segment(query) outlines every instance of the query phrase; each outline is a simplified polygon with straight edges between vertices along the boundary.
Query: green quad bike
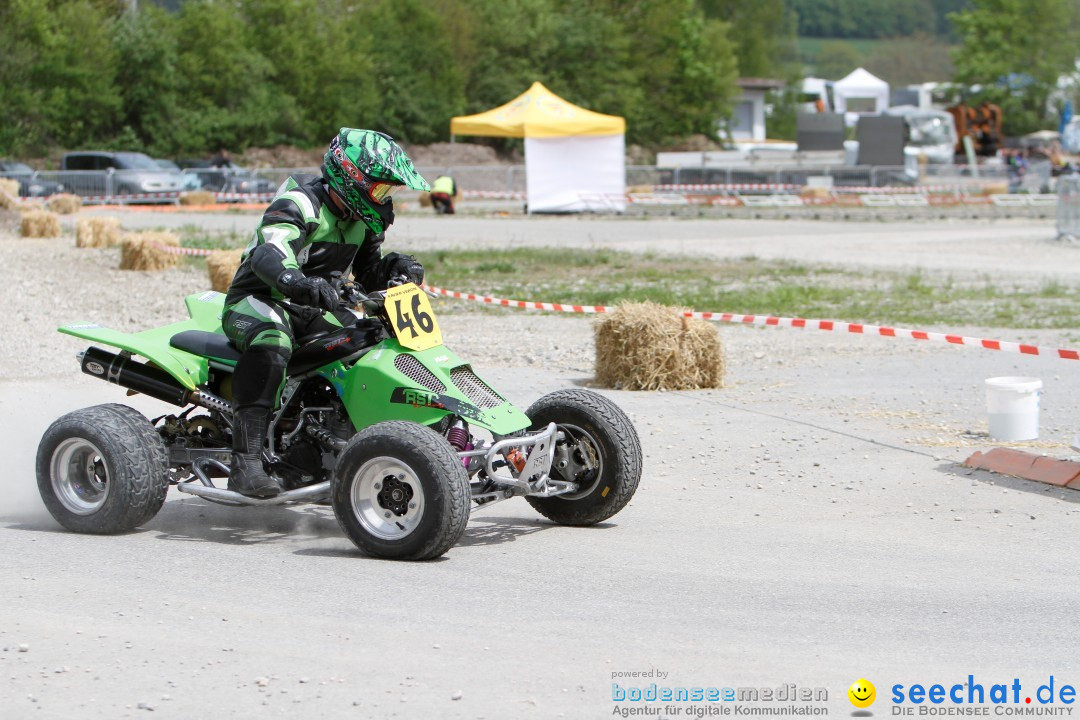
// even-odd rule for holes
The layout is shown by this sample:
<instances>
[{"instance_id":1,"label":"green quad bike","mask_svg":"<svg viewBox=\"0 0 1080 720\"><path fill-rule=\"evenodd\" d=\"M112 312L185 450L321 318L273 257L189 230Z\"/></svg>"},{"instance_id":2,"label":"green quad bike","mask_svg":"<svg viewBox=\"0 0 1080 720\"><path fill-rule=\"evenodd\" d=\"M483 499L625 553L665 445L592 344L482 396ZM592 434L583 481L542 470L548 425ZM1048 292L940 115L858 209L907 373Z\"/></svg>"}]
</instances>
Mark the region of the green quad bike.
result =
<instances>
[{"instance_id":1,"label":"green quad bike","mask_svg":"<svg viewBox=\"0 0 1080 720\"><path fill-rule=\"evenodd\" d=\"M212 291L185 298L190 320L129 335L94 324L68 324L59 331L120 350L115 353L93 346L78 355L83 372L183 408L151 421L127 405L105 404L69 413L50 425L37 450L37 482L46 507L60 524L71 531L101 534L126 532L154 518L170 488L229 506L264 506L298 502L331 503L341 528L360 549L376 557L419 560L440 557L463 536L472 506L484 507L520 494L540 513L558 524L588 526L612 517L628 503L638 486L643 462L639 439L628 417L607 398L582 389L548 393L523 413L474 373L470 365L445 347L426 293L401 278L386 291L364 295L354 283L335 282L346 305L365 309L352 327L302 339L289 364L279 406L272 415L263 459L285 489L279 496L259 500L216 486L212 478L227 478L231 459L232 371L240 355L220 330L224 295Z\"/></svg>"}]
</instances>

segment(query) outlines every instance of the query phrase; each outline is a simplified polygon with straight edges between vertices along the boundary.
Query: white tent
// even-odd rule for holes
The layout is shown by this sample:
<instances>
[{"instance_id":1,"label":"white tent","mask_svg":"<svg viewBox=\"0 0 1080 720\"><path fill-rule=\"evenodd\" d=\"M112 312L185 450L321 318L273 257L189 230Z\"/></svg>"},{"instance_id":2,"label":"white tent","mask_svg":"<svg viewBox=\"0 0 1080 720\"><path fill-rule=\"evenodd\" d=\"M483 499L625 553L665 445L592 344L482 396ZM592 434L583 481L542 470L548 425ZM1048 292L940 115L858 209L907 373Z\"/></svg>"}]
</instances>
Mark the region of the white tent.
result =
<instances>
[{"instance_id":1,"label":"white tent","mask_svg":"<svg viewBox=\"0 0 1080 720\"><path fill-rule=\"evenodd\" d=\"M525 138L527 200L529 212L625 211L625 119L596 113L574 105L553 94L537 81L521 96L502 106L476 115L451 118L451 134Z\"/></svg>"},{"instance_id":2,"label":"white tent","mask_svg":"<svg viewBox=\"0 0 1080 720\"><path fill-rule=\"evenodd\" d=\"M833 85L835 109L838 113L856 112L862 114L880 114L889 106L890 90L888 83L875 76L866 70L860 67Z\"/></svg>"}]
</instances>

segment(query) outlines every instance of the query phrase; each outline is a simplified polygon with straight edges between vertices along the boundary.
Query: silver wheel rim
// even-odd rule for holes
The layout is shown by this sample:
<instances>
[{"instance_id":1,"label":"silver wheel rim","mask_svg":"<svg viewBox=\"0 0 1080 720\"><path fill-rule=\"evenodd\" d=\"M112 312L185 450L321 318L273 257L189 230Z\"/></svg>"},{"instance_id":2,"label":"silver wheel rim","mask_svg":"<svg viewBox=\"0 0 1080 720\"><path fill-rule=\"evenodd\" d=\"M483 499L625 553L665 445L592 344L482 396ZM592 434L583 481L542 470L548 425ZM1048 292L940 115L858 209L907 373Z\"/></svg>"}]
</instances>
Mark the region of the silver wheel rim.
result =
<instances>
[{"instance_id":1,"label":"silver wheel rim","mask_svg":"<svg viewBox=\"0 0 1080 720\"><path fill-rule=\"evenodd\" d=\"M580 486L579 492L557 496L566 500L576 500L586 497L596 489L603 475L603 460L598 443L592 435L578 426L560 423L556 427L576 443L586 443L591 447L596 459L596 475L590 484ZM563 478L564 480L577 481L573 478ZM561 474L557 468L553 468L554 472Z\"/></svg>"},{"instance_id":2,"label":"silver wheel rim","mask_svg":"<svg viewBox=\"0 0 1080 720\"><path fill-rule=\"evenodd\" d=\"M424 491L415 471L406 464L395 458L381 456L366 461L355 474L352 482L350 496L353 513L366 532L382 540L400 540L411 534L421 522L425 507Z\"/></svg>"},{"instance_id":3,"label":"silver wheel rim","mask_svg":"<svg viewBox=\"0 0 1080 720\"><path fill-rule=\"evenodd\" d=\"M70 438L60 443L54 451L51 463L51 482L54 493L65 509L77 515L90 515L99 510L108 498L111 487L109 469L100 450L92 443L82 438Z\"/></svg>"}]
</instances>

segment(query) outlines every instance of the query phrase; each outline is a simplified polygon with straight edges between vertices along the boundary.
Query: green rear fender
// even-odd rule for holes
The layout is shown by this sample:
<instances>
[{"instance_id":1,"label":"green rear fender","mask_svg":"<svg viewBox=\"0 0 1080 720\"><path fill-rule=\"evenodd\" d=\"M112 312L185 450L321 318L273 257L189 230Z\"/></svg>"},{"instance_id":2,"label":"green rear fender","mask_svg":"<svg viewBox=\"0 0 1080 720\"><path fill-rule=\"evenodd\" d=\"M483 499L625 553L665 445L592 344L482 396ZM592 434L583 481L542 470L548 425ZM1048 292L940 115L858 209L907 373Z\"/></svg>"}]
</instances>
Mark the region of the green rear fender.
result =
<instances>
[{"instance_id":1,"label":"green rear fender","mask_svg":"<svg viewBox=\"0 0 1080 720\"><path fill-rule=\"evenodd\" d=\"M460 368L469 368L469 364L442 345L423 351L406 350L395 339L387 339L365 355L346 371L341 393L344 403L357 430L385 421L405 420L431 426L449 414L461 415L470 425L479 426L495 434L504 435L529 428L530 422L527 416L480 380L491 392L486 394L499 404L495 407L481 408L451 380L451 372ZM432 376L436 382L432 388Z\"/></svg>"},{"instance_id":2,"label":"green rear fender","mask_svg":"<svg viewBox=\"0 0 1080 720\"><path fill-rule=\"evenodd\" d=\"M124 350L143 357L167 372L185 387L192 390L208 381L208 361L204 358L169 346L170 339L177 333L188 330L201 330L220 333L224 295L215 291L186 296L185 301L190 318L184 321L135 333L126 333L93 323L75 323L58 328L59 332L100 344Z\"/></svg>"}]
</instances>

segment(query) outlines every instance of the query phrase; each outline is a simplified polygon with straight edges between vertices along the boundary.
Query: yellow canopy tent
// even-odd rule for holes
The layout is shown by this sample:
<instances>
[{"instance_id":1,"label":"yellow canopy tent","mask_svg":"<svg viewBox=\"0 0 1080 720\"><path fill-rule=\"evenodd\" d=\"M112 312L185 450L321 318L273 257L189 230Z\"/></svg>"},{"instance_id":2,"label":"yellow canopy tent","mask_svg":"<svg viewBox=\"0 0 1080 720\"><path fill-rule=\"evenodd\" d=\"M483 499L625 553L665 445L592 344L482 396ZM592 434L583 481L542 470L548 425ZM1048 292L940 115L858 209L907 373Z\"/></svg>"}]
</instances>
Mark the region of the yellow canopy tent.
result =
<instances>
[{"instance_id":1,"label":"yellow canopy tent","mask_svg":"<svg viewBox=\"0 0 1080 720\"><path fill-rule=\"evenodd\" d=\"M527 138L547 138L554 137L620 135L625 133L625 118L598 113L577 106L557 96L539 82L534 82L528 90L510 102L482 113L451 118L451 135Z\"/></svg>"},{"instance_id":2,"label":"yellow canopy tent","mask_svg":"<svg viewBox=\"0 0 1080 720\"><path fill-rule=\"evenodd\" d=\"M625 210L625 118L594 112L577 106L557 96L539 82L535 82L527 91L508 103L485 112L451 119L451 136L462 135L525 138L527 198L529 212L575 212L585 210Z\"/></svg>"}]
</instances>

